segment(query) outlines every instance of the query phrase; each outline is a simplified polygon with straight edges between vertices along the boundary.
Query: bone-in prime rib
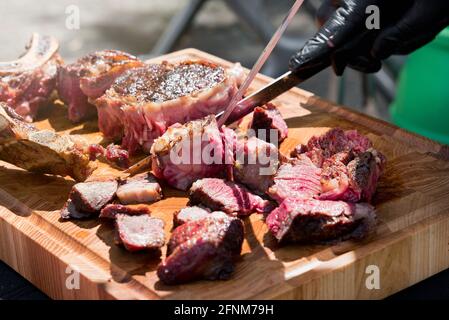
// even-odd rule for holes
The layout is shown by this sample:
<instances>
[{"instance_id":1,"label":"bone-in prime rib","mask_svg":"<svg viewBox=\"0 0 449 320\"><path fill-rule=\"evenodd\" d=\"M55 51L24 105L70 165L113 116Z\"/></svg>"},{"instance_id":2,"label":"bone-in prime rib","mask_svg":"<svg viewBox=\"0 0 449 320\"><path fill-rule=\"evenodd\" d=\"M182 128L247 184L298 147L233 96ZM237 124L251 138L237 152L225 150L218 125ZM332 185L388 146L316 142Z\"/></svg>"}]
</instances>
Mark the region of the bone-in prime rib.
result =
<instances>
[{"instance_id":1,"label":"bone-in prime rib","mask_svg":"<svg viewBox=\"0 0 449 320\"><path fill-rule=\"evenodd\" d=\"M89 99L95 99L101 96L111 86L115 79L128 69L142 66L144 64L135 57L124 52L113 50L105 50L89 54L79 59L74 63L62 66L58 69L57 88L60 99L64 101L68 108L68 117L73 122L78 122L96 113L96 109L89 101Z\"/></svg>"},{"instance_id":2,"label":"bone-in prime rib","mask_svg":"<svg viewBox=\"0 0 449 320\"><path fill-rule=\"evenodd\" d=\"M148 65L140 68L129 70L117 78L109 90L102 96L95 100L99 118L99 128L106 137L117 140L123 137L122 145L132 153L141 148L148 152L154 139L162 135L170 125L177 123L185 123L191 120L199 119L210 114L216 114L226 108L242 80L243 70L239 64L229 70L211 63L202 61L184 61L177 64L164 63Z\"/></svg>"},{"instance_id":3,"label":"bone-in prime rib","mask_svg":"<svg viewBox=\"0 0 449 320\"><path fill-rule=\"evenodd\" d=\"M198 279L219 280L228 279L234 270L234 262L236 258L240 256L244 235L243 223L238 218L227 218L219 219L207 218L201 220L188 222L176 228L173 232L169 241L167 251L167 257L158 267L157 272L159 279L166 284L170 285L183 283Z\"/></svg>"},{"instance_id":4,"label":"bone-in prime rib","mask_svg":"<svg viewBox=\"0 0 449 320\"><path fill-rule=\"evenodd\" d=\"M27 52L17 60L8 62L0 62L0 101L6 102L12 108L28 122L33 120L41 106L48 102L50 96L55 88L56 83L57 67L63 63L58 53L59 44L53 37L41 36L37 34L33 34L31 41L27 48Z\"/></svg>"},{"instance_id":5,"label":"bone-in prime rib","mask_svg":"<svg viewBox=\"0 0 449 320\"><path fill-rule=\"evenodd\" d=\"M265 213L270 212L273 208L271 203L252 193L247 189L245 187L232 182L214 178L206 178L197 181L193 184L190 190L189 195L190 204L195 205L200 204L214 211L222 211L229 214L236 213L240 216L248 215L254 212Z\"/></svg>"},{"instance_id":6,"label":"bone-in prime rib","mask_svg":"<svg viewBox=\"0 0 449 320\"><path fill-rule=\"evenodd\" d=\"M90 161L86 151L87 148L85 142L75 136L61 135L49 130L39 130L31 124L27 123L7 105L0 103L0 159L7 162L29 171L65 176L69 175L78 181L83 181L92 173L95 168L94 163Z\"/></svg>"}]
</instances>

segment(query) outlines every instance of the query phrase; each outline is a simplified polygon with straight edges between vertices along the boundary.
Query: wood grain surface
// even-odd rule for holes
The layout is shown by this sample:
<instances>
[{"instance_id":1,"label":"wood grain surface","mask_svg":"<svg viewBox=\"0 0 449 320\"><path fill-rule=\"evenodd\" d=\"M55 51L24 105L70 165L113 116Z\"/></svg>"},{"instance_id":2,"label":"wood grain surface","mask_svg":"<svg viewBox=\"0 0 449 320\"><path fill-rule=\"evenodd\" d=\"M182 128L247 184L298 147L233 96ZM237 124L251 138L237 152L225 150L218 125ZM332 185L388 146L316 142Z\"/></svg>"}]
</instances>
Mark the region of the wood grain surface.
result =
<instances>
[{"instance_id":1,"label":"wood grain surface","mask_svg":"<svg viewBox=\"0 0 449 320\"><path fill-rule=\"evenodd\" d=\"M260 215L255 214L244 220L246 234L241 258L231 279L227 281L202 281L176 286L166 286L159 281L154 271L165 254L165 248L160 256L143 253L129 253L114 245L112 225L97 220L83 221L61 221L58 215L74 182L67 178L40 175L27 172L0 161L0 258L52 298L67 299L270 299L278 298L297 299L360 299L383 298L449 267L449 148L402 130L394 126L335 105L300 89L294 89L274 101L287 121L290 129L288 138L280 148L285 153L299 143L305 142L313 135L320 134L333 127L359 130L372 140L376 148L388 157L386 170L380 181L374 201L379 219L377 233L361 242L348 241L333 245L292 245L279 248L268 233ZM65 106L54 104L36 125L42 128L52 128L59 132L82 135L91 142L99 142L103 140L94 120L75 127L66 119ZM186 194L164 187L165 199L152 205L153 215L165 219L167 235L172 226L172 213L187 203ZM207 59L226 66L230 63L194 49L186 49L154 60ZM366 285L367 269L371 265L378 266L380 273L380 289L369 290ZM73 274L73 269L80 273L80 287L76 290L66 286L67 279ZM101 163L94 175L115 175L120 173ZM271 80L261 75L253 82L250 92Z\"/></svg>"}]
</instances>

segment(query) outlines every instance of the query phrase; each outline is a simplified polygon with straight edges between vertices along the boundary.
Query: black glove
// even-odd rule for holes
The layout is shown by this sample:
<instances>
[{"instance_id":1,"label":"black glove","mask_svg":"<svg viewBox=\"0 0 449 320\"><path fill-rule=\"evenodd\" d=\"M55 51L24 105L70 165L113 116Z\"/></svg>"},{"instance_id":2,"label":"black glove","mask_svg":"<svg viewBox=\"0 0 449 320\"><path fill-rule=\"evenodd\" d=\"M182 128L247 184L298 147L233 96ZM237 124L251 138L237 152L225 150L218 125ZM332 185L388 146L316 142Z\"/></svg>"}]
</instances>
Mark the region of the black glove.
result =
<instances>
[{"instance_id":1,"label":"black glove","mask_svg":"<svg viewBox=\"0 0 449 320\"><path fill-rule=\"evenodd\" d=\"M368 73L378 71L381 67L381 60L385 59L394 54L408 54L434 39L437 34L449 24L449 0L325 0L319 11L318 17L321 27L317 34L306 42L305 46L290 59L290 70L299 71L305 68L310 68L326 59L330 59L335 71L338 75L342 74L346 66ZM371 5L375 5L379 8L380 18L380 29L367 30L366 22L371 13L366 13L366 8Z\"/></svg>"}]
</instances>

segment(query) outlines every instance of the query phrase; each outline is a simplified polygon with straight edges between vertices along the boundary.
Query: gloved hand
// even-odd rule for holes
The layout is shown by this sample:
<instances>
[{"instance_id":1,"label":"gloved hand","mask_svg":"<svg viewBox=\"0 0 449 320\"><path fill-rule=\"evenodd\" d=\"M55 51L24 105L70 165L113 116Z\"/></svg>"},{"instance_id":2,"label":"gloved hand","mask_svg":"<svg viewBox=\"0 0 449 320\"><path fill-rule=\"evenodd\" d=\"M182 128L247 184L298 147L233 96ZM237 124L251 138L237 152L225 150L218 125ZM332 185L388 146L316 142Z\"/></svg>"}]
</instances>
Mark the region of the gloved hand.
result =
<instances>
[{"instance_id":1,"label":"gloved hand","mask_svg":"<svg viewBox=\"0 0 449 320\"><path fill-rule=\"evenodd\" d=\"M347 65L362 72L377 72L381 67L381 60L385 59L394 54L408 54L434 39L437 34L449 24L449 0L325 0L319 11L318 17L321 27L315 36L306 42L303 48L291 58L289 66L291 71L298 71L304 68L310 68L326 59L330 59L336 74L341 75ZM380 18L380 29L367 30L366 22L371 13L366 13L366 8L371 5L375 5L379 8Z\"/></svg>"}]
</instances>

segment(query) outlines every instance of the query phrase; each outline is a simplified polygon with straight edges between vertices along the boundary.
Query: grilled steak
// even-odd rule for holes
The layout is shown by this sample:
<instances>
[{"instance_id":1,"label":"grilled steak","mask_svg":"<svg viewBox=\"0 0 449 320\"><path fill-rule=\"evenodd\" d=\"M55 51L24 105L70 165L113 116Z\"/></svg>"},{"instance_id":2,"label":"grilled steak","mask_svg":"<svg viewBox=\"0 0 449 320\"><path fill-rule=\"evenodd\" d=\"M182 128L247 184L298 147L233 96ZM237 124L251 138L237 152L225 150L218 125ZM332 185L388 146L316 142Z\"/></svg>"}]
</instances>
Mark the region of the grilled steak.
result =
<instances>
[{"instance_id":1,"label":"grilled steak","mask_svg":"<svg viewBox=\"0 0 449 320\"><path fill-rule=\"evenodd\" d=\"M239 219L233 218L227 218L219 219L207 218L201 220L188 222L176 228L172 234L168 244L167 253L167 258L158 267L157 272L159 279L166 284L170 285L183 283L199 279L217 280L228 279L233 271L235 259L240 256L244 235L243 224Z\"/></svg>"},{"instance_id":2,"label":"grilled steak","mask_svg":"<svg viewBox=\"0 0 449 320\"><path fill-rule=\"evenodd\" d=\"M156 139L151 149L151 153L153 157L152 165L155 176L166 181L169 185L181 190L187 190L193 182L201 178L223 176L226 171L224 161L224 148L221 134L217 126L217 122L213 116L208 116L202 119L191 121L183 125L172 125L160 138Z\"/></svg>"},{"instance_id":3,"label":"grilled steak","mask_svg":"<svg viewBox=\"0 0 449 320\"><path fill-rule=\"evenodd\" d=\"M140 215L145 214L150 215L151 211L148 206L148 205L143 204L129 205L125 205L119 204L113 203L115 204L108 204L102 209L101 210L99 218L116 219L117 214L136 215Z\"/></svg>"},{"instance_id":4,"label":"grilled steak","mask_svg":"<svg viewBox=\"0 0 449 320\"><path fill-rule=\"evenodd\" d=\"M210 210L196 206L191 207L187 207L175 212L173 219L173 223L174 227L178 226L191 221L198 221L207 218L214 218L219 219L228 217L228 215L221 211L217 211L211 212Z\"/></svg>"},{"instance_id":5,"label":"grilled steak","mask_svg":"<svg viewBox=\"0 0 449 320\"><path fill-rule=\"evenodd\" d=\"M164 221L158 218L151 217L148 215L138 215L116 214L116 225L118 236L122 245L128 250L132 252L144 250L151 250L160 249L165 244Z\"/></svg>"},{"instance_id":6,"label":"grilled steak","mask_svg":"<svg viewBox=\"0 0 449 320\"><path fill-rule=\"evenodd\" d=\"M196 181L190 189L189 196L190 204L193 205L200 204L214 211L222 211L229 214L236 213L240 216L248 215L254 212L264 213L269 212L273 209L272 205L269 201L265 200L258 196L251 193L249 190L242 186L229 181L215 178L207 178Z\"/></svg>"},{"instance_id":7,"label":"grilled steak","mask_svg":"<svg viewBox=\"0 0 449 320\"><path fill-rule=\"evenodd\" d=\"M94 106L90 104L88 100L100 97L111 86L115 79L128 69L142 66L144 64L135 57L126 53L114 50L106 50L89 54L79 59L74 63L60 67L58 71L57 86L59 96L65 103L68 107L68 117L73 122L78 122L89 117L90 115L95 114L96 110Z\"/></svg>"},{"instance_id":8,"label":"grilled steak","mask_svg":"<svg viewBox=\"0 0 449 320\"><path fill-rule=\"evenodd\" d=\"M118 184L116 180L112 180L110 181L93 181L75 184L72 188L71 192L69 197L77 209L82 212L89 213L99 213L102 208L113 200L116 194Z\"/></svg>"},{"instance_id":9,"label":"grilled steak","mask_svg":"<svg viewBox=\"0 0 449 320\"><path fill-rule=\"evenodd\" d=\"M165 62L161 64L149 65L128 71L118 78L107 92L94 102L98 110L100 131L108 138L119 139L123 137L122 145L132 153L140 148L148 152L154 139L162 135L170 125L177 123L185 123L191 120L199 119L210 114L215 114L224 109L230 101L242 79L243 71L239 64L228 70L205 61L185 61L175 65Z\"/></svg>"},{"instance_id":10,"label":"grilled steak","mask_svg":"<svg viewBox=\"0 0 449 320\"><path fill-rule=\"evenodd\" d=\"M304 148L305 154L311 159L313 163L319 167L322 167L324 160L329 158L335 154L342 152L351 152L356 155L365 151L372 147L371 141L366 137L360 134L355 130L344 131L339 128L335 128L320 136L313 136L308 142L306 148Z\"/></svg>"},{"instance_id":11,"label":"grilled steak","mask_svg":"<svg viewBox=\"0 0 449 320\"><path fill-rule=\"evenodd\" d=\"M286 123L281 114L275 105L269 103L262 107L257 107L254 109L252 121L250 123L249 128L253 130L258 138L274 144L277 146L288 136L288 127ZM272 131L275 136L271 137Z\"/></svg>"},{"instance_id":12,"label":"grilled steak","mask_svg":"<svg viewBox=\"0 0 449 320\"><path fill-rule=\"evenodd\" d=\"M375 192L378 180L382 172L385 165L385 157L379 152L373 148L369 139L355 131L344 131L337 128L329 131L325 134L321 136L311 138L306 146L302 145L298 146L294 151L292 155L302 159L309 157L314 163L322 168L320 181L322 190L316 198L324 200L340 200L352 202L365 201L369 202Z\"/></svg>"},{"instance_id":13,"label":"grilled steak","mask_svg":"<svg viewBox=\"0 0 449 320\"><path fill-rule=\"evenodd\" d=\"M268 190L268 195L280 204L287 198L312 198L320 194L321 190L320 179L321 169L316 167L306 156L302 161L297 161L294 163L286 163L280 166L274 178L274 183Z\"/></svg>"},{"instance_id":14,"label":"grilled steak","mask_svg":"<svg viewBox=\"0 0 449 320\"><path fill-rule=\"evenodd\" d=\"M159 184L155 179L150 173L143 173L129 178L122 184L118 187L117 194L119 201L123 204L152 203L151 202L159 201L162 197L162 190Z\"/></svg>"},{"instance_id":15,"label":"grilled steak","mask_svg":"<svg viewBox=\"0 0 449 320\"><path fill-rule=\"evenodd\" d=\"M0 103L0 159L7 162L29 171L59 175L64 176L68 175L78 181L84 181L92 172L95 168L94 163L90 162L89 157L85 152L86 146L82 140L73 136L65 135L61 135L49 130L39 130L32 125L24 122L22 117L17 114L5 104Z\"/></svg>"},{"instance_id":16,"label":"grilled steak","mask_svg":"<svg viewBox=\"0 0 449 320\"><path fill-rule=\"evenodd\" d=\"M287 199L266 218L266 222L271 232L280 243L287 243L322 242L332 240L354 238L361 238L367 235L374 227L376 223L376 216L372 207L368 204L363 203L357 204L352 204L341 201L327 201L311 199Z\"/></svg>"},{"instance_id":17,"label":"grilled steak","mask_svg":"<svg viewBox=\"0 0 449 320\"><path fill-rule=\"evenodd\" d=\"M237 139L236 145L235 158L233 169L233 176L236 181L243 184L258 194L264 194L273 183L273 178L276 173L279 166L279 152L276 146L254 137Z\"/></svg>"},{"instance_id":18,"label":"grilled steak","mask_svg":"<svg viewBox=\"0 0 449 320\"><path fill-rule=\"evenodd\" d=\"M15 61L5 62L0 62L0 101L5 102L11 107L28 122L32 121L36 115L40 107L47 103L51 94L55 88L56 83L57 67L63 63L58 53L59 44L54 38L50 37L34 34L25 54Z\"/></svg>"}]
</instances>

